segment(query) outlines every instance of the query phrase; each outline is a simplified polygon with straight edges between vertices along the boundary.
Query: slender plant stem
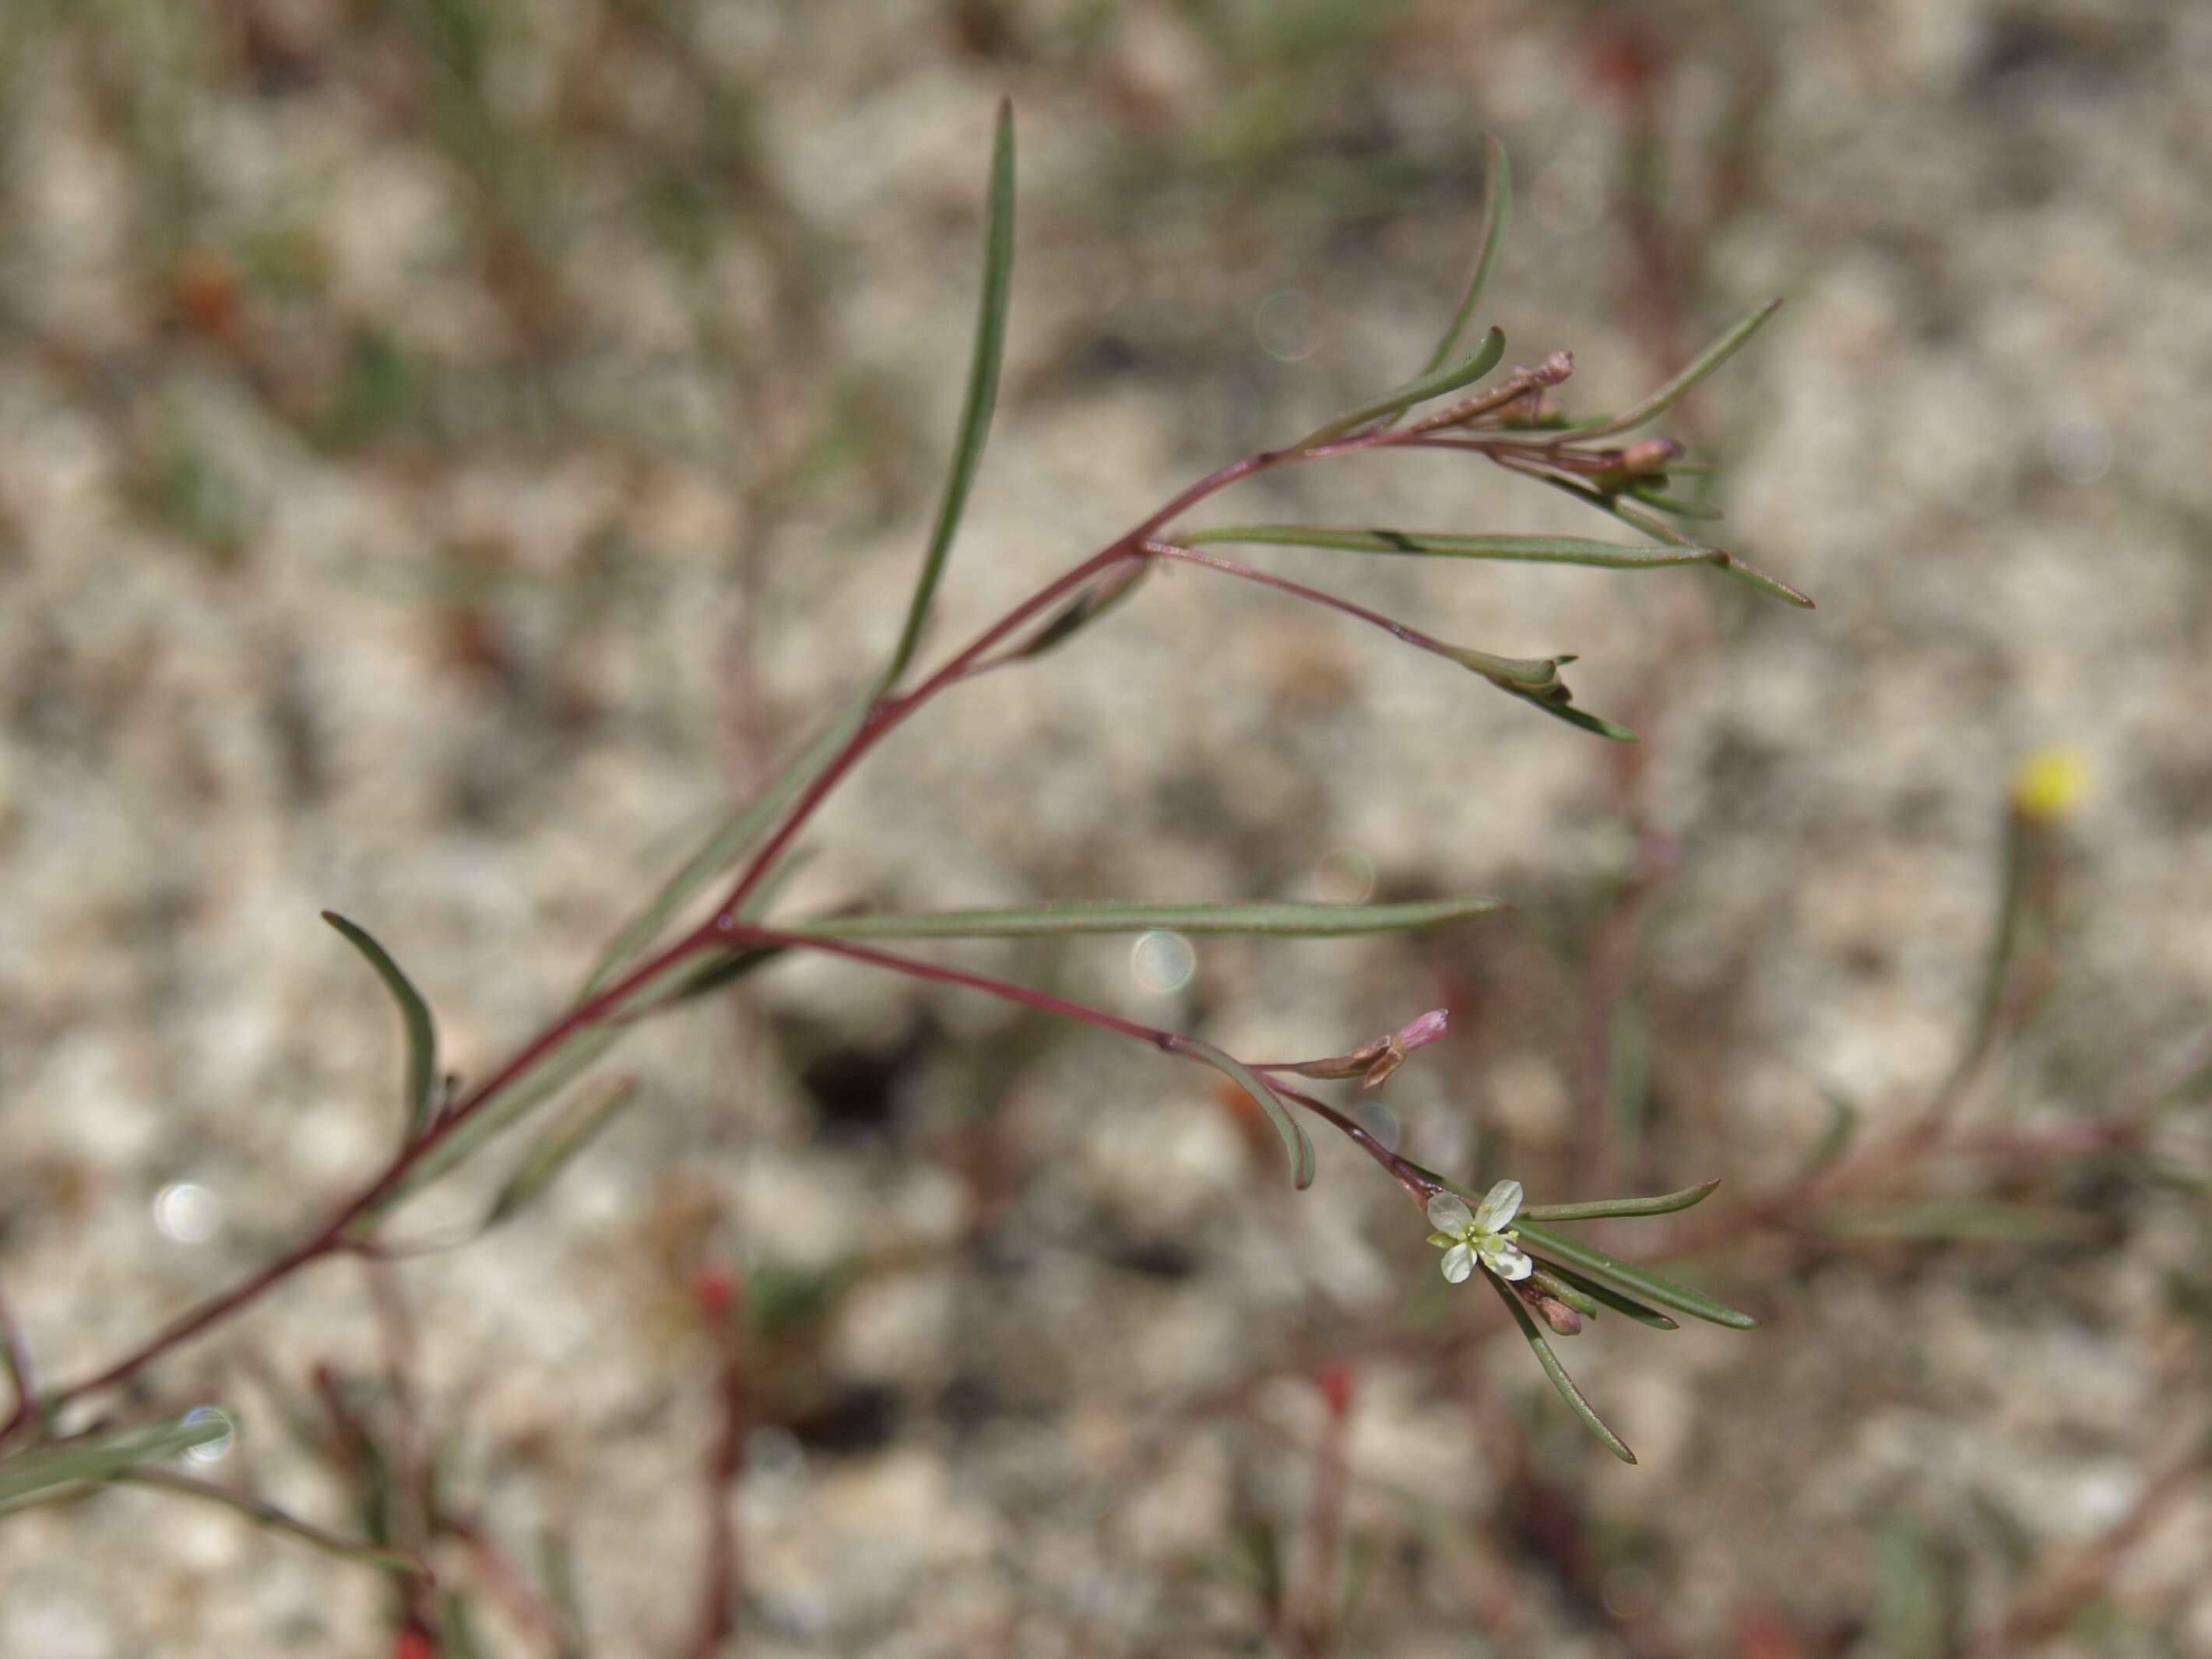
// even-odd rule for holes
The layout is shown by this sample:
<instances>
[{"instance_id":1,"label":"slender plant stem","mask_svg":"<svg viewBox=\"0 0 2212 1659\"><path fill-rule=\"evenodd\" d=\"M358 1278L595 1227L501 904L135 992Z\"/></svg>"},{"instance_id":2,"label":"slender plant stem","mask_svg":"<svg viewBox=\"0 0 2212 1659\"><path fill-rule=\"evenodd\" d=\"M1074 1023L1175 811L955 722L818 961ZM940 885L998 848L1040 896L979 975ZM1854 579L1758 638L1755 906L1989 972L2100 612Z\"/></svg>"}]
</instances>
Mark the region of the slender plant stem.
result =
<instances>
[{"instance_id":1,"label":"slender plant stem","mask_svg":"<svg viewBox=\"0 0 2212 1659\"><path fill-rule=\"evenodd\" d=\"M347 1234L353 1224L393 1193L422 1159L562 1042L617 1010L629 995L672 965L742 938L826 951L986 991L1144 1039L1170 1052L1178 1052L1182 1039L1044 994L827 940L738 927L736 913L830 793L872 749L921 706L977 669L994 647L1054 604L1125 559L1147 556L1147 539L1188 510L1237 483L1284 465L1420 441L1419 426L1402 431L1371 431L1306 447L1260 452L1230 463L1186 488L1121 536L1007 611L911 691L879 697L852 737L808 786L736 881L712 918L553 1021L387 1163L383 1170L312 1236L234 1285L182 1315L133 1352L99 1373L58 1389L48 1402L58 1407L119 1385L155 1361L252 1304L305 1266L354 1247Z\"/></svg>"},{"instance_id":2,"label":"slender plant stem","mask_svg":"<svg viewBox=\"0 0 2212 1659\"><path fill-rule=\"evenodd\" d=\"M416 1164L545 1056L574 1036L619 1008L628 997L678 963L714 948L721 937L710 923L675 941L548 1025L424 1133L398 1151L375 1179L344 1204L318 1232L229 1288L182 1315L133 1352L94 1376L55 1390L50 1402L57 1407L121 1384L149 1364L245 1307L310 1263L349 1249L346 1233L353 1223L396 1191Z\"/></svg>"},{"instance_id":3,"label":"slender plant stem","mask_svg":"<svg viewBox=\"0 0 2212 1659\"><path fill-rule=\"evenodd\" d=\"M29 1346L3 1289L0 1289L0 1364L8 1371L16 1398L9 1416L0 1425L0 1445L10 1439L20 1428L35 1419L38 1410L35 1374Z\"/></svg>"},{"instance_id":4,"label":"slender plant stem","mask_svg":"<svg viewBox=\"0 0 2212 1659\"><path fill-rule=\"evenodd\" d=\"M1034 989L972 972L846 942L754 926L738 926L728 930L727 936L740 946L775 945L818 950L928 981L961 987L1138 1040L1164 1052L1200 1061L1188 1037ZM1274 1093L1301 1106L1340 1130L1377 1161L1420 1205L1442 1187L1438 1182L1385 1147L1356 1120L1310 1094L1271 1077L1266 1085Z\"/></svg>"},{"instance_id":5,"label":"slender plant stem","mask_svg":"<svg viewBox=\"0 0 2212 1659\"><path fill-rule=\"evenodd\" d=\"M240 1512L262 1526L289 1534L336 1556L402 1573L427 1586L434 1582L433 1572L418 1552L347 1537L301 1518L246 1492L173 1471L139 1468L114 1477L120 1482L171 1492L216 1503Z\"/></svg>"},{"instance_id":6,"label":"slender plant stem","mask_svg":"<svg viewBox=\"0 0 2212 1659\"><path fill-rule=\"evenodd\" d=\"M1140 1041L1168 1052L1178 1052L1183 1040L1179 1035L1046 993L963 969L813 934L787 933L770 927L739 924L726 930L725 937L740 946L776 946L816 950L933 982L961 987Z\"/></svg>"},{"instance_id":7,"label":"slender plant stem","mask_svg":"<svg viewBox=\"0 0 2212 1659\"><path fill-rule=\"evenodd\" d=\"M1432 653L1449 655L1450 647L1433 637L1386 616L1328 592L1214 555L1161 541L1148 541L1143 545L1146 556L1194 564L1273 588L1352 617L1386 631L1401 641Z\"/></svg>"}]
</instances>

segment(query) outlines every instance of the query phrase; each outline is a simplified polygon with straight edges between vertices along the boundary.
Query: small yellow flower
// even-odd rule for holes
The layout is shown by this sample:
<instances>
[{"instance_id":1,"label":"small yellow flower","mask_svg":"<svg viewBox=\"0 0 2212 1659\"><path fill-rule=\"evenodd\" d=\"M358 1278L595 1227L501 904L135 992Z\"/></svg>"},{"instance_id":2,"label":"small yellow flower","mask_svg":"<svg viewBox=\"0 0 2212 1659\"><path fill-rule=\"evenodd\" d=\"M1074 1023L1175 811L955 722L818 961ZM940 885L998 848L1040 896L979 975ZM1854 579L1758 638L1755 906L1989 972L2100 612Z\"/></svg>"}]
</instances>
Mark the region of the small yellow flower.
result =
<instances>
[{"instance_id":1,"label":"small yellow flower","mask_svg":"<svg viewBox=\"0 0 2212 1659\"><path fill-rule=\"evenodd\" d=\"M2036 750L2024 757L2014 769L2010 790L2014 811L2024 819L2040 824L2056 824L2073 816L2079 809L2088 790L2089 768L2086 757L2078 750L2063 745Z\"/></svg>"}]
</instances>

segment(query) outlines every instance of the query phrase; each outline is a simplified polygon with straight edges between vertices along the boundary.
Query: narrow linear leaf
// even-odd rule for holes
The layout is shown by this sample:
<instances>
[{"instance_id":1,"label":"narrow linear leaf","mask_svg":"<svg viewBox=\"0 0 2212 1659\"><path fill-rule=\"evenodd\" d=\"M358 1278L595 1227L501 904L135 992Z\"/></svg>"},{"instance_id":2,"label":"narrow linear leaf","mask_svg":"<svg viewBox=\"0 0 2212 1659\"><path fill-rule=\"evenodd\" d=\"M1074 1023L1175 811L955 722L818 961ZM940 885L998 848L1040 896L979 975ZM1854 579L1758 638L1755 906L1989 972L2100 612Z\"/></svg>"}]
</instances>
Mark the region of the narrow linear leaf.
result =
<instances>
[{"instance_id":1,"label":"narrow linear leaf","mask_svg":"<svg viewBox=\"0 0 2212 1659\"><path fill-rule=\"evenodd\" d=\"M1717 1177L1682 1190L1650 1197L1526 1206L1519 1212L1523 1218L1544 1222L1667 1214L1688 1209L1699 1203L1721 1184Z\"/></svg>"},{"instance_id":2,"label":"narrow linear leaf","mask_svg":"<svg viewBox=\"0 0 2212 1659\"><path fill-rule=\"evenodd\" d=\"M657 893L653 899L621 929L601 954L577 993L576 1001L586 1000L653 943L687 901L768 832L782 813L859 729L873 699L865 697L850 705L780 770L743 809L716 829Z\"/></svg>"},{"instance_id":3,"label":"narrow linear leaf","mask_svg":"<svg viewBox=\"0 0 2212 1659\"><path fill-rule=\"evenodd\" d=\"M1512 195L1510 161L1504 144L1492 134L1484 135L1485 165L1483 204L1475 258L1467 284L1451 321L1424 367L1423 374L1435 373L1451 355L1492 276L1510 222Z\"/></svg>"},{"instance_id":4,"label":"narrow linear leaf","mask_svg":"<svg viewBox=\"0 0 2212 1659\"><path fill-rule=\"evenodd\" d=\"M1885 1241L2006 1243L2071 1243L2094 1235L2097 1228L2090 1218L2074 1212L1999 1201L1960 1199L1856 1206L1831 1211L1821 1218L1821 1229L1831 1235Z\"/></svg>"},{"instance_id":5,"label":"narrow linear leaf","mask_svg":"<svg viewBox=\"0 0 2212 1659\"><path fill-rule=\"evenodd\" d=\"M1424 375L1318 428L1291 448L1307 449L1324 444L1377 420L1401 414L1413 406L1462 388L1490 373L1503 358L1506 339L1502 331L1492 327L1478 349L1447 366Z\"/></svg>"},{"instance_id":6,"label":"narrow linear leaf","mask_svg":"<svg viewBox=\"0 0 2212 1659\"><path fill-rule=\"evenodd\" d=\"M1622 1462L1634 1465L1638 1460L1631 1449L1605 1424L1577 1388L1517 1297L1506 1285L1487 1272L1478 1272L1477 1276L1493 1289L1506 1306L1554 1388L1588 1430Z\"/></svg>"},{"instance_id":7,"label":"narrow linear leaf","mask_svg":"<svg viewBox=\"0 0 2212 1659\"><path fill-rule=\"evenodd\" d=\"M1548 692L1532 690L1507 680L1494 680L1500 689L1528 702L1553 717L1614 742L1632 744L1640 741L1638 732L1573 705L1566 687L1562 684Z\"/></svg>"},{"instance_id":8,"label":"narrow linear leaf","mask_svg":"<svg viewBox=\"0 0 2212 1659\"><path fill-rule=\"evenodd\" d=\"M477 1630L471 1603L458 1591L447 1593L441 1600L441 1624L447 1651L453 1659L489 1659Z\"/></svg>"},{"instance_id":9,"label":"narrow linear leaf","mask_svg":"<svg viewBox=\"0 0 2212 1659\"><path fill-rule=\"evenodd\" d=\"M512 1218L541 1196L574 1159L637 1097L635 1079L618 1079L568 1112L546 1132L501 1188L483 1223L484 1231Z\"/></svg>"},{"instance_id":10,"label":"narrow linear leaf","mask_svg":"<svg viewBox=\"0 0 2212 1659\"><path fill-rule=\"evenodd\" d=\"M380 1547L368 1541L341 1536L292 1515L245 1491L167 1471L137 1468L119 1477L121 1482L167 1492L233 1509L269 1530L282 1533L336 1558L428 1580L433 1576L424 1561L405 1551Z\"/></svg>"},{"instance_id":11,"label":"narrow linear leaf","mask_svg":"<svg viewBox=\"0 0 2212 1659\"><path fill-rule=\"evenodd\" d=\"M1018 656L1026 660L1045 654L1124 604L1143 582L1153 566L1149 559L1136 558L1117 566L1080 593L1053 617L1022 647Z\"/></svg>"},{"instance_id":12,"label":"narrow linear leaf","mask_svg":"<svg viewBox=\"0 0 2212 1659\"><path fill-rule=\"evenodd\" d=\"M1655 509L1680 518L1705 521L1718 521L1727 517L1724 509L1713 503L1670 495L1650 486L1638 486L1628 491L1638 501Z\"/></svg>"},{"instance_id":13,"label":"narrow linear leaf","mask_svg":"<svg viewBox=\"0 0 2212 1659\"><path fill-rule=\"evenodd\" d=\"M1726 565L1731 556L1719 548L1698 544L1638 547L1582 538L1492 534L1461 534L1369 528L1261 525L1226 526L1182 534L1183 544L1228 543L1309 547L1388 556L1408 556L1550 563L1626 569L1671 568L1699 563Z\"/></svg>"},{"instance_id":14,"label":"narrow linear leaf","mask_svg":"<svg viewBox=\"0 0 2212 1659\"><path fill-rule=\"evenodd\" d=\"M736 951L690 965L664 989L656 989L648 998L628 1006L620 1018L629 1024L680 1003L714 994L745 977L783 953L786 947L777 946Z\"/></svg>"},{"instance_id":15,"label":"narrow linear leaf","mask_svg":"<svg viewBox=\"0 0 2212 1659\"><path fill-rule=\"evenodd\" d=\"M389 953L368 933L341 915L325 909L321 917L350 943L379 975L398 1008L404 1030L406 1054L403 1090L403 1121L410 1141L427 1128L436 1109L436 1033L432 1013L425 1000Z\"/></svg>"},{"instance_id":16,"label":"narrow linear leaf","mask_svg":"<svg viewBox=\"0 0 2212 1659\"><path fill-rule=\"evenodd\" d=\"M975 341L953 459L925 556L923 565L892 659L878 682L879 693L892 690L918 648L988 438L996 398L1006 330L1013 255L1014 135L1011 101L1001 100L998 112L990 178L985 241L985 263Z\"/></svg>"},{"instance_id":17,"label":"narrow linear leaf","mask_svg":"<svg viewBox=\"0 0 2212 1659\"><path fill-rule=\"evenodd\" d=\"M1824 1097L1831 1115L1820 1137L1808 1154L1796 1176L1799 1181L1808 1180L1832 1164L1844 1153L1855 1135L1859 1120L1858 1109L1849 1100L1832 1094Z\"/></svg>"},{"instance_id":18,"label":"narrow linear leaf","mask_svg":"<svg viewBox=\"0 0 2212 1659\"><path fill-rule=\"evenodd\" d=\"M1540 1224L1517 1218L1514 1224L1529 1250L1606 1280L1642 1301L1733 1328L1749 1329L1759 1324L1756 1319L1698 1291Z\"/></svg>"},{"instance_id":19,"label":"narrow linear leaf","mask_svg":"<svg viewBox=\"0 0 2212 1659\"><path fill-rule=\"evenodd\" d=\"M793 848L781 860L778 866L738 904L735 915L738 921L757 923L764 918L794 877L815 855L812 848Z\"/></svg>"},{"instance_id":20,"label":"narrow linear leaf","mask_svg":"<svg viewBox=\"0 0 2212 1659\"><path fill-rule=\"evenodd\" d=\"M543 1582L560 1621L558 1659L583 1659L586 1650L583 1634L586 1627L572 1546L565 1535L549 1528L542 1535L540 1553Z\"/></svg>"},{"instance_id":21,"label":"narrow linear leaf","mask_svg":"<svg viewBox=\"0 0 2212 1659\"><path fill-rule=\"evenodd\" d=\"M21 1452L0 1462L0 1513L67 1494L67 1489L84 1484L110 1481L145 1465L164 1462L234 1432L234 1421L226 1413L198 1412L155 1422L93 1431L72 1439Z\"/></svg>"},{"instance_id":22,"label":"narrow linear leaf","mask_svg":"<svg viewBox=\"0 0 2212 1659\"><path fill-rule=\"evenodd\" d=\"M1510 658L1468 647L1443 647L1439 653L1505 689L1522 691L1562 690L1559 678L1559 668L1577 659L1570 653L1533 659Z\"/></svg>"},{"instance_id":23,"label":"narrow linear leaf","mask_svg":"<svg viewBox=\"0 0 2212 1659\"><path fill-rule=\"evenodd\" d=\"M422 1158L398 1188L379 1208L386 1211L441 1178L536 1107L559 1094L600 1060L629 1030L625 1024L615 1022L585 1027L545 1056L496 1098L466 1120Z\"/></svg>"},{"instance_id":24,"label":"narrow linear leaf","mask_svg":"<svg viewBox=\"0 0 2212 1659\"><path fill-rule=\"evenodd\" d=\"M1374 904L1278 902L1218 904L1066 903L1015 909L858 915L827 918L793 927L793 932L841 939L1021 937L1173 931L1184 933L1339 937L1419 930L1488 916L1509 907L1493 897L1472 896Z\"/></svg>"},{"instance_id":25,"label":"narrow linear leaf","mask_svg":"<svg viewBox=\"0 0 2212 1659\"><path fill-rule=\"evenodd\" d=\"M1804 609L1817 608L1812 598L1741 556L1691 538L1656 514L1644 511L1614 496L1589 488L1576 481L1549 474L1524 473L1568 494L1644 533L1685 551L1707 556L1720 570L1761 592ZM1708 557L1717 551L1719 558Z\"/></svg>"},{"instance_id":26,"label":"narrow linear leaf","mask_svg":"<svg viewBox=\"0 0 2212 1659\"><path fill-rule=\"evenodd\" d=\"M1223 1073L1238 1085L1261 1108L1282 1139L1290 1163L1294 1188L1302 1191L1311 1186L1316 1170L1315 1148L1306 1133L1284 1104L1255 1073L1224 1052L1195 1038L1183 1037L1177 1043L1178 1049Z\"/></svg>"},{"instance_id":27,"label":"narrow linear leaf","mask_svg":"<svg viewBox=\"0 0 2212 1659\"><path fill-rule=\"evenodd\" d=\"M1677 1322L1629 1297L1599 1281L1554 1263L1546 1263L1538 1270L1572 1285L1599 1304L1636 1322L1658 1330L1673 1330L1680 1328Z\"/></svg>"},{"instance_id":28,"label":"narrow linear leaf","mask_svg":"<svg viewBox=\"0 0 2212 1659\"><path fill-rule=\"evenodd\" d=\"M1765 303L1728 328L1713 343L1661 387L1626 411L1582 431L1585 437L1604 436L1629 430L1645 423L1669 408L1748 342L1773 314L1782 302L1778 297Z\"/></svg>"}]
</instances>

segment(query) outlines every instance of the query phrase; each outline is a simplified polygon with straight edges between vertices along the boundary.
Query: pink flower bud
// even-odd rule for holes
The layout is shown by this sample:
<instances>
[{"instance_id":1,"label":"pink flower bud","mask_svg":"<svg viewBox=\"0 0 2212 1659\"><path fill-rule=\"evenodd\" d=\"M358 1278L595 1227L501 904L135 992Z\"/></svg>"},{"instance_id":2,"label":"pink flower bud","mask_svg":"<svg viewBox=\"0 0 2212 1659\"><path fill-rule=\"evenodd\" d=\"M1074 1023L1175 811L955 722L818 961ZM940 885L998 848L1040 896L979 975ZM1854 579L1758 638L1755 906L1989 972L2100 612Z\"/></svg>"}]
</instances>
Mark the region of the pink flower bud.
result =
<instances>
[{"instance_id":1,"label":"pink flower bud","mask_svg":"<svg viewBox=\"0 0 2212 1659\"><path fill-rule=\"evenodd\" d=\"M1449 1014L1447 1010L1440 1008L1429 1011L1406 1025L1396 1035L1395 1043L1407 1054L1442 1039L1447 1033Z\"/></svg>"}]
</instances>

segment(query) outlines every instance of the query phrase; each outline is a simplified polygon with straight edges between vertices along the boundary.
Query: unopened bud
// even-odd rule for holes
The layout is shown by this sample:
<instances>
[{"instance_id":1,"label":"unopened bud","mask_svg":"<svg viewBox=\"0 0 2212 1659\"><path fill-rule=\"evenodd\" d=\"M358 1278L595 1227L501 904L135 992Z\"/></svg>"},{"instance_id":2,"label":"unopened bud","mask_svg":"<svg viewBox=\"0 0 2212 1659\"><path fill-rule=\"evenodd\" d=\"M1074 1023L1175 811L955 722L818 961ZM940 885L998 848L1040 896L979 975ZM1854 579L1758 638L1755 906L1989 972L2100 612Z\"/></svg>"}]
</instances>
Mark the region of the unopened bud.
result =
<instances>
[{"instance_id":1,"label":"unopened bud","mask_svg":"<svg viewBox=\"0 0 2212 1659\"><path fill-rule=\"evenodd\" d=\"M1580 1334L1583 1326L1582 1316L1572 1309L1524 1280L1512 1286L1522 1299L1554 1334L1563 1337Z\"/></svg>"},{"instance_id":2,"label":"unopened bud","mask_svg":"<svg viewBox=\"0 0 2212 1659\"><path fill-rule=\"evenodd\" d=\"M1425 1013L1382 1042L1382 1050L1368 1066L1361 1085L1364 1091L1377 1088L1401 1067L1412 1051L1440 1040L1446 1033L1449 1012L1439 1008Z\"/></svg>"},{"instance_id":3,"label":"unopened bud","mask_svg":"<svg viewBox=\"0 0 2212 1659\"><path fill-rule=\"evenodd\" d=\"M1408 1053L1441 1040L1448 1032L1449 1010L1439 1008L1428 1011L1401 1028L1396 1035L1396 1042Z\"/></svg>"},{"instance_id":4,"label":"unopened bud","mask_svg":"<svg viewBox=\"0 0 2212 1659\"><path fill-rule=\"evenodd\" d=\"M1671 465L1680 459L1684 452L1680 445L1671 439L1652 439L1638 441L1622 452L1619 469L1632 477L1640 478L1663 477Z\"/></svg>"}]
</instances>

